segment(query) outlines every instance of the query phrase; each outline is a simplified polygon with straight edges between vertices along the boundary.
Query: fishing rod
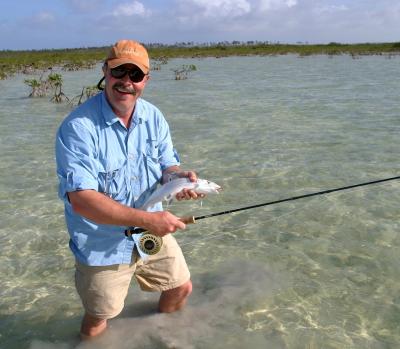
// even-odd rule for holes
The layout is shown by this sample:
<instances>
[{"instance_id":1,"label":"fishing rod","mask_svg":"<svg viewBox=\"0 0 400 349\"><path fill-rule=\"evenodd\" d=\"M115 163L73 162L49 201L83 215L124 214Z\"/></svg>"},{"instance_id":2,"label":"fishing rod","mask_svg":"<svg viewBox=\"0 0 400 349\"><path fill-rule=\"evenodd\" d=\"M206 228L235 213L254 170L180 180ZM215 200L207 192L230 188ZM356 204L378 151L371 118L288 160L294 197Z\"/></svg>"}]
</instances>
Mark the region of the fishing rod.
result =
<instances>
[{"instance_id":1,"label":"fishing rod","mask_svg":"<svg viewBox=\"0 0 400 349\"><path fill-rule=\"evenodd\" d=\"M180 218L181 221L186 224L192 224L199 220L238 212L251 209L273 205L281 203L317 196L324 195L332 193L356 188L400 179L400 175L399 176L391 177L357 184L320 191L301 195L253 205L218 212L199 216L189 216ZM142 228L137 228L125 231L125 235L129 236L135 234L144 233L140 239L140 249L147 254L155 254L161 249L162 243L161 237L156 236L150 233L146 230Z\"/></svg>"},{"instance_id":2,"label":"fishing rod","mask_svg":"<svg viewBox=\"0 0 400 349\"><path fill-rule=\"evenodd\" d=\"M396 180L400 179L400 176L393 177L377 180L371 181L353 185L342 187L316 192L306 194L273 201L268 202L259 204L252 205L239 208L223 211L209 214L195 217L183 217L189 223L194 223L199 220L213 217L223 215L229 214L241 211L257 208L266 206L273 205L285 202L292 201L315 196L323 195L335 192L342 191L364 186L376 184L384 182Z\"/></svg>"}]
</instances>

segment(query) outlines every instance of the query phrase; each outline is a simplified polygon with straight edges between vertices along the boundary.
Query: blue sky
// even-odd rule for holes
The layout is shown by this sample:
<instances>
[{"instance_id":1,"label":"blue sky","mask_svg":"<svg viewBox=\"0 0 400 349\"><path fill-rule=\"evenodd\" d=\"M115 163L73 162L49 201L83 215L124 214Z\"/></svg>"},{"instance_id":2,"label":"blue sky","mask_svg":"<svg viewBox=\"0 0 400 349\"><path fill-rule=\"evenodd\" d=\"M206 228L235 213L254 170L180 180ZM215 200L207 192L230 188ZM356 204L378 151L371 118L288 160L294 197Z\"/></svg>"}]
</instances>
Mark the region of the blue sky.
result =
<instances>
[{"instance_id":1,"label":"blue sky","mask_svg":"<svg viewBox=\"0 0 400 349\"><path fill-rule=\"evenodd\" d=\"M254 40L291 43L301 42L318 43L340 42L344 43L365 42L400 42L400 0L194 0L12 0L2 0L0 16L0 50L9 49L17 50L23 49L68 48L110 45L119 39L130 38L146 43L153 43L157 42L171 44L177 42L191 41L200 43L238 40L243 41Z\"/></svg>"}]
</instances>

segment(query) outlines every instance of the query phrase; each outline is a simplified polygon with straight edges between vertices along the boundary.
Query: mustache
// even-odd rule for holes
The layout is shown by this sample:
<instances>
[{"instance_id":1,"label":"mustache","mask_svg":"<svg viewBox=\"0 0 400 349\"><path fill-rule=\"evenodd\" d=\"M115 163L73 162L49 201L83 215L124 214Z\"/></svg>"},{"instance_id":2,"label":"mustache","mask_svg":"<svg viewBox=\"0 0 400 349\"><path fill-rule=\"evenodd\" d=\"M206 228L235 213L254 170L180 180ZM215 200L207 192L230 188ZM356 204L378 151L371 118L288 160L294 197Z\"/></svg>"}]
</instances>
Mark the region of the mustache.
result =
<instances>
[{"instance_id":1,"label":"mustache","mask_svg":"<svg viewBox=\"0 0 400 349\"><path fill-rule=\"evenodd\" d=\"M125 87L123 83L119 82L118 82L114 84L112 88L115 90L117 90L122 92L127 93L134 95L136 95L136 90L132 88Z\"/></svg>"}]
</instances>

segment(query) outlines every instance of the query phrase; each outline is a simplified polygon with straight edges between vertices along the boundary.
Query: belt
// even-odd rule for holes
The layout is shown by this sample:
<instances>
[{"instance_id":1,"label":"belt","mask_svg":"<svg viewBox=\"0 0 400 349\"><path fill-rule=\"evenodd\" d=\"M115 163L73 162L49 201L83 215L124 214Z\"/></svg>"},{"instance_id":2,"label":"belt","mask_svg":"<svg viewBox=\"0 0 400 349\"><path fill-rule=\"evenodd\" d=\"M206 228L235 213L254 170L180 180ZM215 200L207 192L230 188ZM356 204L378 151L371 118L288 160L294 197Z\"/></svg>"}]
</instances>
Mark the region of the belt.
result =
<instances>
[{"instance_id":1,"label":"belt","mask_svg":"<svg viewBox=\"0 0 400 349\"><path fill-rule=\"evenodd\" d=\"M124 233L126 237L130 237L134 234L141 234L147 231L147 230L142 228L136 227L134 228L129 228L124 231Z\"/></svg>"}]
</instances>

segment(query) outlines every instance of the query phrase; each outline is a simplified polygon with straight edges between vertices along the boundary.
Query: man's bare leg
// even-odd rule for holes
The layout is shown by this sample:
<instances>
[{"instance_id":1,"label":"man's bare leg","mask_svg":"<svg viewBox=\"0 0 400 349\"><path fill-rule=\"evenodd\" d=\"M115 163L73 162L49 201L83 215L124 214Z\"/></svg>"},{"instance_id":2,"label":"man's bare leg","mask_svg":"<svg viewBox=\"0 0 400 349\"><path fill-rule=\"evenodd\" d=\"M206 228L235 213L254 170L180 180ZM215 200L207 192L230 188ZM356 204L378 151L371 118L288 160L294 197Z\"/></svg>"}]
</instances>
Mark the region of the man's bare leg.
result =
<instances>
[{"instance_id":1,"label":"man's bare leg","mask_svg":"<svg viewBox=\"0 0 400 349\"><path fill-rule=\"evenodd\" d=\"M190 280L182 285L176 288L162 292L160 297L159 302L158 308L160 312L168 313L174 312L180 309L185 305L188 298L192 291L192 284Z\"/></svg>"},{"instance_id":2,"label":"man's bare leg","mask_svg":"<svg viewBox=\"0 0 400 349\"><path fill-rule=\"evenodd\" d=\"M174 312L180 309L185 305L188 298L192 291L192 284L190 280L179 287L170 290L164 291L161 294L159 302L159 311L162 312L169 313ZM82 321L81 330L81 335L82 339L87 339L95 337L104 332L107 327L107 320L97 318L85 313Z\"/></svg>"},{"instance_id":3,"label":"man's bare leg","mask_svg":"<svg viewBox=\"0 0 400 349\"><path fill-rule=\"evenodd\" d=\"M103 332L104 332L107 327L107 320L105 319L100 319L92 316L86 313L85 314L82 321L81 328L81 338L84 339L89 339L94 337L97 336Z\"/></svg>"}]
</instances>

